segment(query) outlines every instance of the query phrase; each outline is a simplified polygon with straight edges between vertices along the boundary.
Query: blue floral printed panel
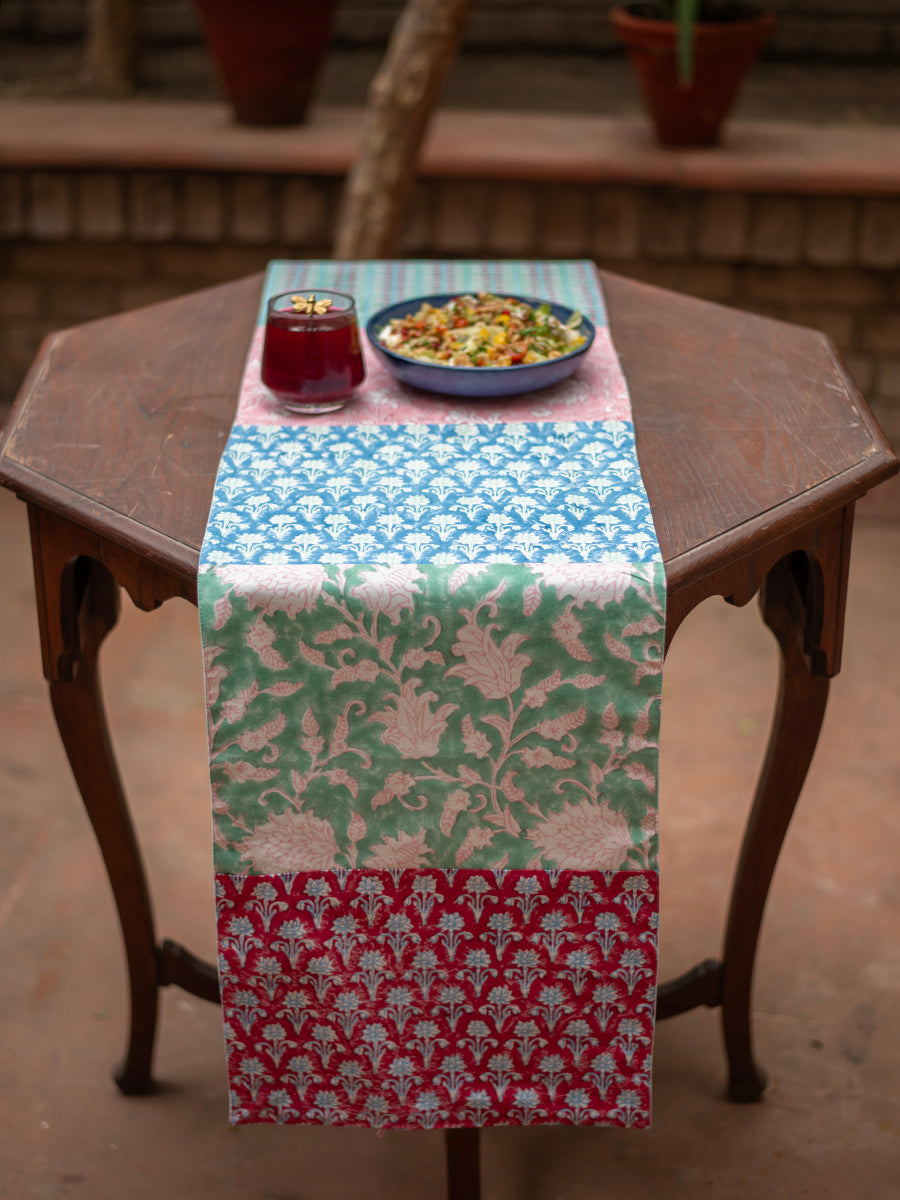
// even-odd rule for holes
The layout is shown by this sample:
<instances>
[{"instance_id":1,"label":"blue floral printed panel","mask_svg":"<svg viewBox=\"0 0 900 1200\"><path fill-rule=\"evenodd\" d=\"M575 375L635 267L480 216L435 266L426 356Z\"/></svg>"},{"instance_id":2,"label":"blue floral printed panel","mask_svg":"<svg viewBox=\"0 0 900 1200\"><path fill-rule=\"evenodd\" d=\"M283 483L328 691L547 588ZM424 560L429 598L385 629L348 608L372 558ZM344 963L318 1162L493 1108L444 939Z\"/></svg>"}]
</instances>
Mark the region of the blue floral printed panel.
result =
<instances>
[{"instance_id":1,"label":"blue floral printed panel","mask_svg":"<svg viewBox=\"0 0 900 1200\"><path fill-rule=\"evenodd\" d=\"M203 563L406 562L589 562L619 558L645 563L660 557L634 446L633 426L620 421L543 424L259 427L235 428L221 462L214 502L203 546Z\"/></svg>"}]
</instances>

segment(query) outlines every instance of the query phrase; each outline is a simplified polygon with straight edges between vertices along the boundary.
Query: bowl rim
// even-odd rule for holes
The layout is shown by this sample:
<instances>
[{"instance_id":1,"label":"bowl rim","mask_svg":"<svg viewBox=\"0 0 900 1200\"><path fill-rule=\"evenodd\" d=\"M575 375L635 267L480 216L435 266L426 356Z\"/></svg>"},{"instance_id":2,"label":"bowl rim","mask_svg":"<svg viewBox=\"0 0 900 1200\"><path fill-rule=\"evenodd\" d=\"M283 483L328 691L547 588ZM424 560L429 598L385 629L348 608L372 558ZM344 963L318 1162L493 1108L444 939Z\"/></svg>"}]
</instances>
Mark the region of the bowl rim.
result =
<instances>
[{"instance_id":1,"label":"bowl rim","mask_svg":"<svg viewBox=\"0 0 900 1200\"><path fill-rule=\"evenodd\" d=\"M532 371L568 361L588 351L595 340L596 327L592 319L582 313L582 322L587 325L587 336L584 344L562 355L534 363L484 367L459 365L433 362L401 354L382 343L377 336L374 326L376 321L384 323L389 319L385 315L394 309L407 304L419 306L436 301L447 301L461 295L470 294L463 291L428 294L396 301L382 307L367 320L365 327L367 337L374 348L399 364L456 373L470 372L482 378L492 374L508 376L514 373ZM560 309L571 314L578 311L570 306L549 299L506 293L503 298L518 300L531 305L549 304L553 309Z\"/></svg>"}]
</instances>

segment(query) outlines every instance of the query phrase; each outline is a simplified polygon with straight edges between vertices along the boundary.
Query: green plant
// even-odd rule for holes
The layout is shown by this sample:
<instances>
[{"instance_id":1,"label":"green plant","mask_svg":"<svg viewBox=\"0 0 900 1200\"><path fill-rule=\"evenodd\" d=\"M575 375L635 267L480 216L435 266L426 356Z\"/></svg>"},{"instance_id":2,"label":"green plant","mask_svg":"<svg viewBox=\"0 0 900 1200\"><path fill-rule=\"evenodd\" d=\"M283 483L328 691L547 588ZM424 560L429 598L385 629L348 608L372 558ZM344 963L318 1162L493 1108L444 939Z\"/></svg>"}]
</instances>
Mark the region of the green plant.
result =
<instances>
[{"instance_id":1,"label":"green plant","mask_svg":"<svg viewBox=\"0 0 900 1200\"><path fill-rule=\"evenodd\" d=\"M693 25L700 17L703 6L703 0L670 0L670 2L662 2L658 6L664 13L665 19L674 21L677 26L678 43L679 77L682 82L691 83L693 75Z\"/></svg>"},{"instance_id":2,"label":"green plant","mask_svg":"<svg viewBox=\"0 0 900 1200\"><path fill-rule=\"evenodd\" d=\"M752 10L752 6L732 0L654 0L654 2L631 5L632 9L641 15L656 16L663 20L675 22L677 28L679 79L688 84L692 82L694 61L693 30L696 22L734 21L746 18Z\"/></svg>"}]
</instances>

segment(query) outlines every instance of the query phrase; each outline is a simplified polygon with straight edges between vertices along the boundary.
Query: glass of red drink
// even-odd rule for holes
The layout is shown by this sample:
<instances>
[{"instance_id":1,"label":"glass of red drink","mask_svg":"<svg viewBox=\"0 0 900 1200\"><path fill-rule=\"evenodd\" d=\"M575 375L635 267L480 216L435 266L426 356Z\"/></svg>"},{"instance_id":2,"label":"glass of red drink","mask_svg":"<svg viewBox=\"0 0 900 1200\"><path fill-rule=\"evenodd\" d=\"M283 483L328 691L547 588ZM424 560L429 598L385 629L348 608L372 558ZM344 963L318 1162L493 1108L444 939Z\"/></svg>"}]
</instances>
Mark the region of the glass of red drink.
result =
<instances>
[{"instance_id":1,"label":"glass of red drink","mask_svg":"<svg viewBox=\"0 0 900 1200\"><path fill-rule=\"evenodd\" d=\"M342 408L365 376L355 305L352 296L331 290L306 288L301 291L276 295L269 301L261 368L262 382L286 410L303 414L327 413Z\"/></svg>"}]
</instances>

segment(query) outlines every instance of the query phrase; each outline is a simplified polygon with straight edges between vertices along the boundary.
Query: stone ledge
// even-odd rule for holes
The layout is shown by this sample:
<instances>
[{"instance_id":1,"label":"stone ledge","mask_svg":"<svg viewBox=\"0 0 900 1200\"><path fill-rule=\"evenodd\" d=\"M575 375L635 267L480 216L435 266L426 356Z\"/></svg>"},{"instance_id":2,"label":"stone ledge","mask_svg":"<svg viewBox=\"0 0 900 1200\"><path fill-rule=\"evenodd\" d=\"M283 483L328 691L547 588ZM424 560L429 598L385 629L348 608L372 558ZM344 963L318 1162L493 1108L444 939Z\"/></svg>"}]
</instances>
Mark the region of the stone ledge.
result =
<instances>
[{"instance_id":1,"label":"stone ledge","mask_svg":"<svg viewBox=\"0 0 900 1200\"><path fill-rule=\"evenodd\" d=\"M900 196L900 126L811 125L770 121L733 121L724 146L706 149L668 150L655 145L643 118L451 110L437 112L423 153L420 171L422 177L584 183L624 183L709 190L806 195ZM160 169L341 176L347 172L358 151L363 112L360 108L318 107L307 125L283 129L241 127L233 123L225 105L214 103L0 101L0 166L13 168Z\"/></svg>"}]
</instances>

